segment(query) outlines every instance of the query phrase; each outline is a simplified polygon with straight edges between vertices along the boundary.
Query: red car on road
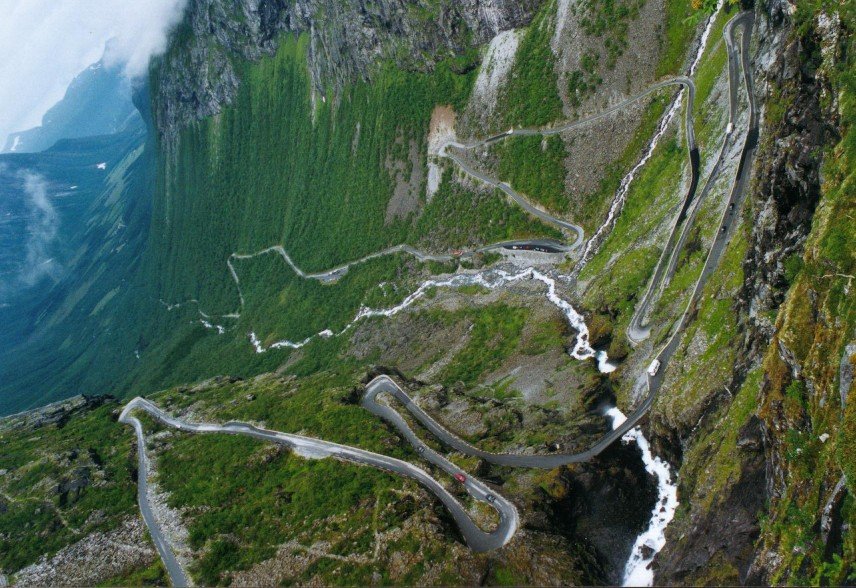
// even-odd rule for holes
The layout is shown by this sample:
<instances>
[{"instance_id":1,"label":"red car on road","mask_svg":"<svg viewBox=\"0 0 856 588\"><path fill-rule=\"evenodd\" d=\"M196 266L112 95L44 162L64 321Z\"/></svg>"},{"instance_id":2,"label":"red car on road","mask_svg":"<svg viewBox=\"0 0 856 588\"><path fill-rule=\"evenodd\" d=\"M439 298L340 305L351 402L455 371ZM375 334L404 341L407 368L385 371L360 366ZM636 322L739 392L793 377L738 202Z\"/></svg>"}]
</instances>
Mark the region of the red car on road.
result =
<instances>
[{"instance_id":1,"label":"red car on road","mask_svg":"<svg viewBox=\"0 0 856 588\"><path fill-rule=\"evenodd\" d=\"M455 472L454 477L457 481L461 483L465 483L466 481L466 477L464 474L460 473L456 473Z\"/></svg>"}]
</instances>

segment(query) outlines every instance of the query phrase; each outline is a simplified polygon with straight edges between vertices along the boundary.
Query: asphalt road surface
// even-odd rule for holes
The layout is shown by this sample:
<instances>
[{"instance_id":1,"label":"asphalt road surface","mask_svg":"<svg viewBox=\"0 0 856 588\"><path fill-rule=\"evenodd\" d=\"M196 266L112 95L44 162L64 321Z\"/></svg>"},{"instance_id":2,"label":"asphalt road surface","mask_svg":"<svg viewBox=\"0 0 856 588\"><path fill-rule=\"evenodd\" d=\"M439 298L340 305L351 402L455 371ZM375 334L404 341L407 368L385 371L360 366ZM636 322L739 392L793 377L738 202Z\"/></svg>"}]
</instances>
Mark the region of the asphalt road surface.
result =
<instances>
[{"instance_id":1,"label":"asphalt road surface","mask_svg":"<svg viewBox=\"0 0 856 588\"><path fill-rule=\"evenodd\" d=\"M650 336L651 329L647 322L647 316L656 292L658 296L668 284L676 271L677 263L693 222L702 204L712 189L724 163L725 155L735 138L733 132L727 132L715 163L698 198L692 198L698 179L697 169L693 171L690 188L675 219L673 226L646 291L638 303L627 329L627 337L632 344L636 345ZM737 120L739 75L738 56L734 46L734 30L736 25L742 25L741 59L744 70L750 68L748 47L753 21L752 12L742 12L727 22L723 31L728 59L729 101L729 117L728 124L732 129ZM754 102L751 74L743 79L750 99ZM755 110L750 101L750 118ZM750 133L754 125L750 119Z\"/></svg>"},{"instance_id":2,"label":"asphalt road surface","mask_svg":"<svg viewBox=\"0 0 856 588\"><path fill-rule=\"evenodd\" d=\"M493 531L487 532L478 527L458 500L439 482L422 469L405 461L357 448L309 437L264 429L249 423L229 422L223 424L193 423L169 415L148 400L137 397L125 406L119 420L133 426L136 430L139 459L138 498L143 517L174 586L187 586L187 578L154 516L148 500L147 463L144 434L139 420L129 414L135 410L145 411L161 423L184 432L195 433L214 433L243 435L286 446L299 455L314 459L332 458L374 467L413 479L435 495L450 512L467 544L473 551L482 552L494 550L506 544L515 534L519 526L519 517L516 507L481 481L469 475L451 462L421 442L397 413L396 428L407 438L422 457L453 477L457 474L465 477L462 487L474 498L494 507L499 516L499 523Z\"/></svg>"},{"instance_id":3,"label":"asphalt road surface","mask_svg":"<svg viewBox=\"0 0 856 588\"><path fill-rule=\"evenodd\" d=\"M395 409L377 400L380 394L387 394L404 405L417 421L448 447L499 465L518 467L554 468L561 465L588 460L597 455L635 426L648 411L660 389L666 366L677 348L681 335L707 281L719 262L727 244L745 195L758 138L758 123L748 50L754 16L751 12L743 12L727 24L726 41L729 48L729 78L731 82L732 121L736 95L734 79L735 65L732 61L732 26L742 24L741 55L744 84L749 94L749 126L733 186L713 244L685 311L675 324L673 334L656 356L662 365L655 376L646 375L647 394L622 425L610 431L587 450L573 454L496 454L482 451L452 434L415 404L390 377L380 376L369 383L361 404L368 410L393 425L421 456L449 475L463 477L462 487L474 498L490 504L499 514L500 522L493 531L485 532L475 524L464 508L446 488L422 469L404 461L360 449L318 439L263 429L249 423L229 422L223 424L191 423L169 415L147 400L138 397L126 404L119 421L135 427L139 456L138 499L142 515L173 584L177 586L187 585L187 577L176 559L153 514L148 499L147 462L144 434L141 423L129 413L134 410L143 410L164 424L189 433L240 434L287 446L300 455L311 458L333 458L374 467L414 479L435 495L451 513L468 545L475 551L489 551L507 544L519 527L519 516L513 504L424 444ZM695 146L691 116L694 86L689 78L676 78L662 82L640 95L627 100L594 117L547 129L521 129L487 139L480 144L501 140L504 136L558 133L596 120L666 85L681 84L689 88L690 100L685 121L688 145L697 177L698 152ZM369 258L396 252L404 252L419 256L425 254L401 245L319 274L304 274L290 259L282 247L277 246L256 254L276 251L300 275L321 280L334 279L352 265ZM695 190L696 176L679 215L684 215ZM493 247L537 243L524 241L494 244ZM447 256L425 256L426 259L446 260ZM580 229L575 247L582 242ZM230 263L229 267L236 281L237 277ZM542 242L553 248L555 242ZM234 255L238 260L249 256Z\"/></svg>"},{"instance_id":4,"label":"asphalt road surface","mask_svg":"<svg viewBox=\"0 0 856 588\"><path fill-rule=\"evenodd\" d=\"M138 479L137 498L142 517L148 529L153 542L174 587L182 588L189 585L187 577L164 536L152 511L148 496L147 480L148 476L148 465L143 428L139 420L129 414L134 407L135 399L124 408L120 416L119 421L133 426L136 431L138 455Z\"/></svg>"}]
</instances>

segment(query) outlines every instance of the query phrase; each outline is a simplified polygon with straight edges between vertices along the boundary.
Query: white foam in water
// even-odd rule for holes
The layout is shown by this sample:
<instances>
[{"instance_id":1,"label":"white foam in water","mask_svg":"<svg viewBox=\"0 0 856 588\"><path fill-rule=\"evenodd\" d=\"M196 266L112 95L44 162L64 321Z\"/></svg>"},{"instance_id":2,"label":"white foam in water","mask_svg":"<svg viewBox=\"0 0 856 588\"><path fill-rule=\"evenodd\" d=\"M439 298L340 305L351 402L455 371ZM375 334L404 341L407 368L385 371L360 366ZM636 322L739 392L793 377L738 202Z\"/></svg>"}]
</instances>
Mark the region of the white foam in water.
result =
<instances>
[{"instance_id":1,"label":"white foam in water","mask_svg":"<svg viewBox=\"0 0 856 588\"><path fill-rule=\"evenodd\" d=\"M221 325L212 323L204 319L200 319L200 323L207 329L215 329L219 335L225 334L225 328Z\"/></svg>"},{"instance_id":2,"label":"white foam in water","mask_svg":"<svg viewBox=\"0 0 856 588\"><path fill-rule=\"evenodd\" d=\"M607 353L603 351L595 351L588 342L589 332L582 315L575 310L572 305L560 297L557 292L555 279L531 268L515 273L499 269L491 269L484 272L472 274L458 274L442 280L427 280L401 302L393 307L374 309L376 308L361 307L353 320L338 333L333 333L329 328L298 342L283 340L272 343L268 348L264 347L254 332L249 333L250 340L257 353L262 353L270 349L286 348L299 349L318 337L324 338L343 334L362 319L378 316L390 317L402 311L426 295L428 291L434 288L454 288L470 285L478 285L491 289L525 279L538 280L547 286L547 299L562 311L572 328L577 331L576 341L571 353L574 358L581 360L596 358L599 371L606 373L614 371L615 366L609 363Z\"/></svg>"},{"instance_id":3,"label":"white foam in water","mask_svg":"<svg viewBox=\"0 0 856 588\"><path fill-rule=\"evenodd\" d=\"M601 373L610 373L616 370L616 366L608 361L608 354L604 351L601 350L596 352L595 357L598 363L598 368Z\"/></svg>"},{"instance_id":4,"label":"white foam in water","mask_svg":"<svg viewBox=\"0 0 856 588\"><path fill-rule=\"evenodd\" d=\"M587 242L580 260L573 271L577 276L593 256L600 242L601 237L612 225L617 216L621 211L629 191L630 186L636 175L652 156L660 140L667 130L671 122L682 106L682 98L686 89L682 87L672 103L665 117L662 118L652 139L644 155L622 180L613 201L605 221ZM719 0L715 11L709 18L701 37L697 51L687 76L692 77L699 64L705 50L716 16L724 4L724 0Z\"/></svg>"},{"instance_id":5,"label":"white foam in water","mask_svg":"<svg viewBox=\"0 0 856 588\"><path fill-rule=\"evenodd\" d=\"M679 503L677 499L677 483L673 482L671 468L666 462L652 455L649 444L639 427L635 427L622 436L622 441L626 443L635 442L641 451L646 471L657 478L658 496L648 528L638 536L631 551L630 557L626 563L622 582L622 586L653 586L654 575L651 565L656 554L660 552L666 543L665 530L673 518ZM616 406L606 410L606 415L612 419L613 430L626 421L626 417ZM643 547L649 547L650 557L645 557Z\"/></svg>"},{"instance_id":6,"label":"white foam in water","mask_svg":"<svg viewBox=\"0 0 856 588\"><path fill-rule=\"evenodd\" d=\"M249 332L249 336L251 343L255 349L256 353L262 353L267 350L262 346L260 341L257 336L254 332Z\"/></svg>"}]
</instances>

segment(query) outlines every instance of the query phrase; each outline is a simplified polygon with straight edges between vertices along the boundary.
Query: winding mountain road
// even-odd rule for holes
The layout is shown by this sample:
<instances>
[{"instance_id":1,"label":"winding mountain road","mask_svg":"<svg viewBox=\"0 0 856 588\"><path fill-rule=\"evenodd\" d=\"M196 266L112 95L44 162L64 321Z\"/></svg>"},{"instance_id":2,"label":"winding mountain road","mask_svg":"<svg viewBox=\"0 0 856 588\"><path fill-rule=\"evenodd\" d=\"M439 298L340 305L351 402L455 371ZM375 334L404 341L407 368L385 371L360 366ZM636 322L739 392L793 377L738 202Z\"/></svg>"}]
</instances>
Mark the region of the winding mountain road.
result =
<instances>
[{"instance_id":1,"label":"winding mountain road","mask_svg":"<svg viewBox=\"0 0 856 588\"><path fill-rule=\"evenodd\" d=\"M677 348L682 333L708 279L717 266L728 243L736 212L740 210L751 171L751 165L758 139L758 124L749 56L750 35L754 21L754 13L747 11L735 16L726 26L726 38L730 37L732 26L739 24L743 26L742 41L742 64L744 83L749 96L749 128L745 139L735 180L713 244L683 314L676 322L672 335L656 357L661 364L659 371L653 376L646 374L648 392L639 405L622 424L611 430L587 450L572 454L497 454L480 450L451 433L424 411L388 376L379 376L368 384L362 403L366 409L397 426L400 415L389 407L377 402L377 397L384 393L389 394L404 405L417 421L445 444L457 451L499 465L515 467L529 467L550 469L571 463L586 461L599 454L635 426L651 407L661 387L666 367ZM729 71L735 75L733 87L736 83L736 70L730 66ZM732 92L731 103L736 106L736 96ZM678 214L686 214L686 202Z\"/></svg>"},{"instance_id":2,"label":"winding mountain road","mask_svg":"<svg viewBox=\"0 0 856 588\"><path fill-rule=\"evenodd\" d=\"M663 88L675 85L688 88L688 104L685 117L685 133L693 164L694 172L697 176L698 164L698 153L696 148L692 116L695 88L694 82L688 77L680 76L661 81L651 86L641 93L626 99L592 116L542 127L513 128L504 133L466 143L455 141L448 141L439 147L438 156L452 160L465 174L502 191L527 212L544 221L576 233L577 237L573 243L562 247L563 251L568 252L579 248L584 242L584 231L582 227L568 221L555 217L544 210L534 205L523 195L515 191L509 184L476 169L458 154L449 151L450 147L464 152L473 150L514 137L554 135L582 128L622 110Z\"/></svg>"},{"instance_id":3,"label":"winding mountain road","mask_svg":"<svg viewBox=\"0 0 856 588\"><path fill-rule=\"evenodd\" d=\"M743 26L741 59L744 84L749 95L749 128L745 138L734 183L713 243L684 312L674 325L672 335L656 356L662 367L654 376L646 374L647 394L621 425L609 431L587 450L573 454L496 454L481 450L454 435L424 411L388 376L379 376L369 383L362 401L363 407L391 424L429 462L459 480L473 498L490 504L499 514L499 523L493 531L487 532L478 527L455 497L439 482L425 471L405 461L360 449L309 437L264 429L250 423L232 422L217 424L188 422L169 415L148 400L136 397L123 408L119 421L133 426L136 432L139 457L138 498L142 515L173 584L179 586L187 585L188 579L174 555L151 509L148 499L148 462L142 424L131 413L135 410L144 411L165 425L191 433L215 433L244 435L286 446L300 455L310 458L332 458L378 468L411 478L433 493L450 512L468 545L475 551L489 551L505 545L514 535L520 524L518 512L513 504L433 450L421 441L398 411L378 400L385 393L402 404L416 420L445 445L463 453L500 465L516 467L552 468L570 463L585 461L597 455L635 426L651 407L662 385L663 375L707 281L719 262L731 235L736 213L743 203L758 139L758 124L749 56L749 43L754 17L751 12L743 12L728 23L724 32L729 53L729 76L731 87L731 122L736 102L736 65L732 63L733 27L739 24ZM668 241L676 243L670 255L676 256L684 238L674 239L677 227L692 203L698 172L698 154L692 129L692 104L695 88L690 78L673 78L659 83L640 95L629 99L594 117L545 129L519 129L466 146L454 144L457 148L469 149L515 135L548 134L558 133L592 122L667 85L680 84L689 90L689 99L685 123L694 176ZM354 264L382 255L403 252L428 260L447 261L453 257L427 255L403 244L318 274L306 274L296 266L281 246L275 246L251 255L232 255L235 260L276 251L302 277L326 281L336 279ZM506 183L474 175L500 189L513 198L515 193ZM663 255L648 290L669 274L663 268ZM577 226L540 212L567 229ZM572 248L583 243L580 228ZM448 154L467 174L470 169ZM237 283L237 277L230 259L229 268ZM703 196L714 179L710 177L703 191ZM713 169L718 172L719 160Z\"/></svg>"},{"instance_id":4,"label":"winding mountain road","mask_svg":"<svg viewBox=\"0 0 856 588\"><path fill-rule=\"evenodd\" d=\"M143 517L174 586L188 586L187 577L172 551L151 509L147 496L148 489L147 480L148 471L145 440L141 422L130 413L135 410L144 411L163 424L183 432L194 433L214 433L243 435L285 446L301 456L312 459L332 458L377 468L413 479L437 497L451 514L467 544L473 551L482 552L494 550L506 544L515 534L520 524L517 509L511 502L493 491L480 480L467 475L464 471L420 441L399 415L395 425L422 457L451 476L465 476L462 486L472 497L493 507L499 515L499 523L493 531L487 532L478 527L461 504L443 485L424 470L408 462L361 449L305 436L286 433L261 428L249 423L231 421L223 424L193 423L171 416L148 400L136 397L125 406L119 418L120 422L132 425L136 431L140 467L138 477L138 499Z\"/></svg>"},{"instance_id":5,"label":"winding mountain road","mask_svg":"<svg viewBox=\"0 0 856 588\"><path fill-rule=\"evenodd\" d=\"M727 131L716 161L698 198L693 200L692 194L698 175L694 171L690 189L683 202L645 293L637 304L633 315L627 329L627 336L631 344L635 345L650 337L651 328L647 323L647 316L656 292L658 296L669 283L676 270L678 260L698 211L710 192L718 177L725 160L725 155L735 139L732 129L737 122L738 110L738 87L739 69L737 52L735 50L734 30L736 25L742 25L741 37L742 39L740 57L744 71L750 71L749 44L754 17L751 12L743 12L728 21L723 29L728 61L729 105L729 115ZM751 74L745 81L750 100L754 100ZM750 109L750 118L755 110ZM750 119L750 130L753 123Z\"/></svg>"},{"instance_id":6,"label":"winding mountain road","mask_svg":"<svg viewBox=\"0 0 856 588\"><path fill-rule=\"evenodd\" d=\"M739 13L733 20L743 25L741 57L744 85L748 93L749 113L748 129L744 141L734 183L717 229L716 236L683 314L675 323L671 336L655 357L662 365L654 376L646 373L647 394L619 429L629 430L628 424L632 427L645 415L652 405L662 384L666 367L677 349L682 334L700 298L701 293L709 278L718 265L722 255L730 239L737 214L741 209L750 177L752 164L757 146L759 133L757 112L749 53L749 46L754 19L754 13L750 11Z\"/></svg>"}]
</instances>

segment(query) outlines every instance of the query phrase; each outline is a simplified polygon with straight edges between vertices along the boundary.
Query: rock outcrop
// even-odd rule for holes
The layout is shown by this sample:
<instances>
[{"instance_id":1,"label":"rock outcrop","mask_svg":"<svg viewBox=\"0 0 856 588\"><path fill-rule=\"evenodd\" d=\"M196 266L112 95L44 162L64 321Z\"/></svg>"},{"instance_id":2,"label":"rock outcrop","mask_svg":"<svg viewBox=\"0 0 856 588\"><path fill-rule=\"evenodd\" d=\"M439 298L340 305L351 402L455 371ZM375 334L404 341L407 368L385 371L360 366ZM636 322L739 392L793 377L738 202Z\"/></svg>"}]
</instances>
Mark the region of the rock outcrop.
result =
<instances>
[{"instance_id":1,"label":"rock outcrop","mask_svg":"<svg viewBox=\"0 0 856 588\"><path fill-rule=\"evenodd\" d=\"M842 65L848 31L837 14L802 12L790 3L775 1L756 7L755 79L763 114L760 143L753 172L748 248L742 264L743 284L734 306L739 327L734 370L721 384L726 392L705 408L693 431L682 432L677 443L682 453L681 490L685 513L670 530L670 542L657 559L657 582L667 584L747 583L751 584L840 583L852 573L852 547L841 537L851 531L841 506L848 491L846 447L852 446L853 419L844 412L852 368L854 305L846 299L852 277L852 254L834 254L829 235L841 234L840 220L853 206L852 196L836 194L844 178L832 181L824 175L848 174L846 147L835 146L846 131L836 72ZM665 446L676 443L668 432L658 431Z\"/></svg>"},{"instance_id":2,"label":"rock outcrop","mask_svg":"<svg viewBox=\"0 0 856 588\"><path fill-rule=\"evenodd\" d=\"M157 129L165 140L170 141L184 125L215 114L234 99L239 83L238 60L256 60L275 51L281 35L290 34L309 34L308 65L314 89L320 96L331 90L333 95L349 80L370 77L374 66L382 59L391 59L400 67L422 71L431 69L439 59L454 56L488 41L499 32L527 24L541 0L515 1L511 0L418 2L391 0L346 3L327 0L274 1L246 0L230 3L219 0L193 0L178 31L173 35L170 48L154 67L153 92Z\"/></svg>"}]
</instances>

